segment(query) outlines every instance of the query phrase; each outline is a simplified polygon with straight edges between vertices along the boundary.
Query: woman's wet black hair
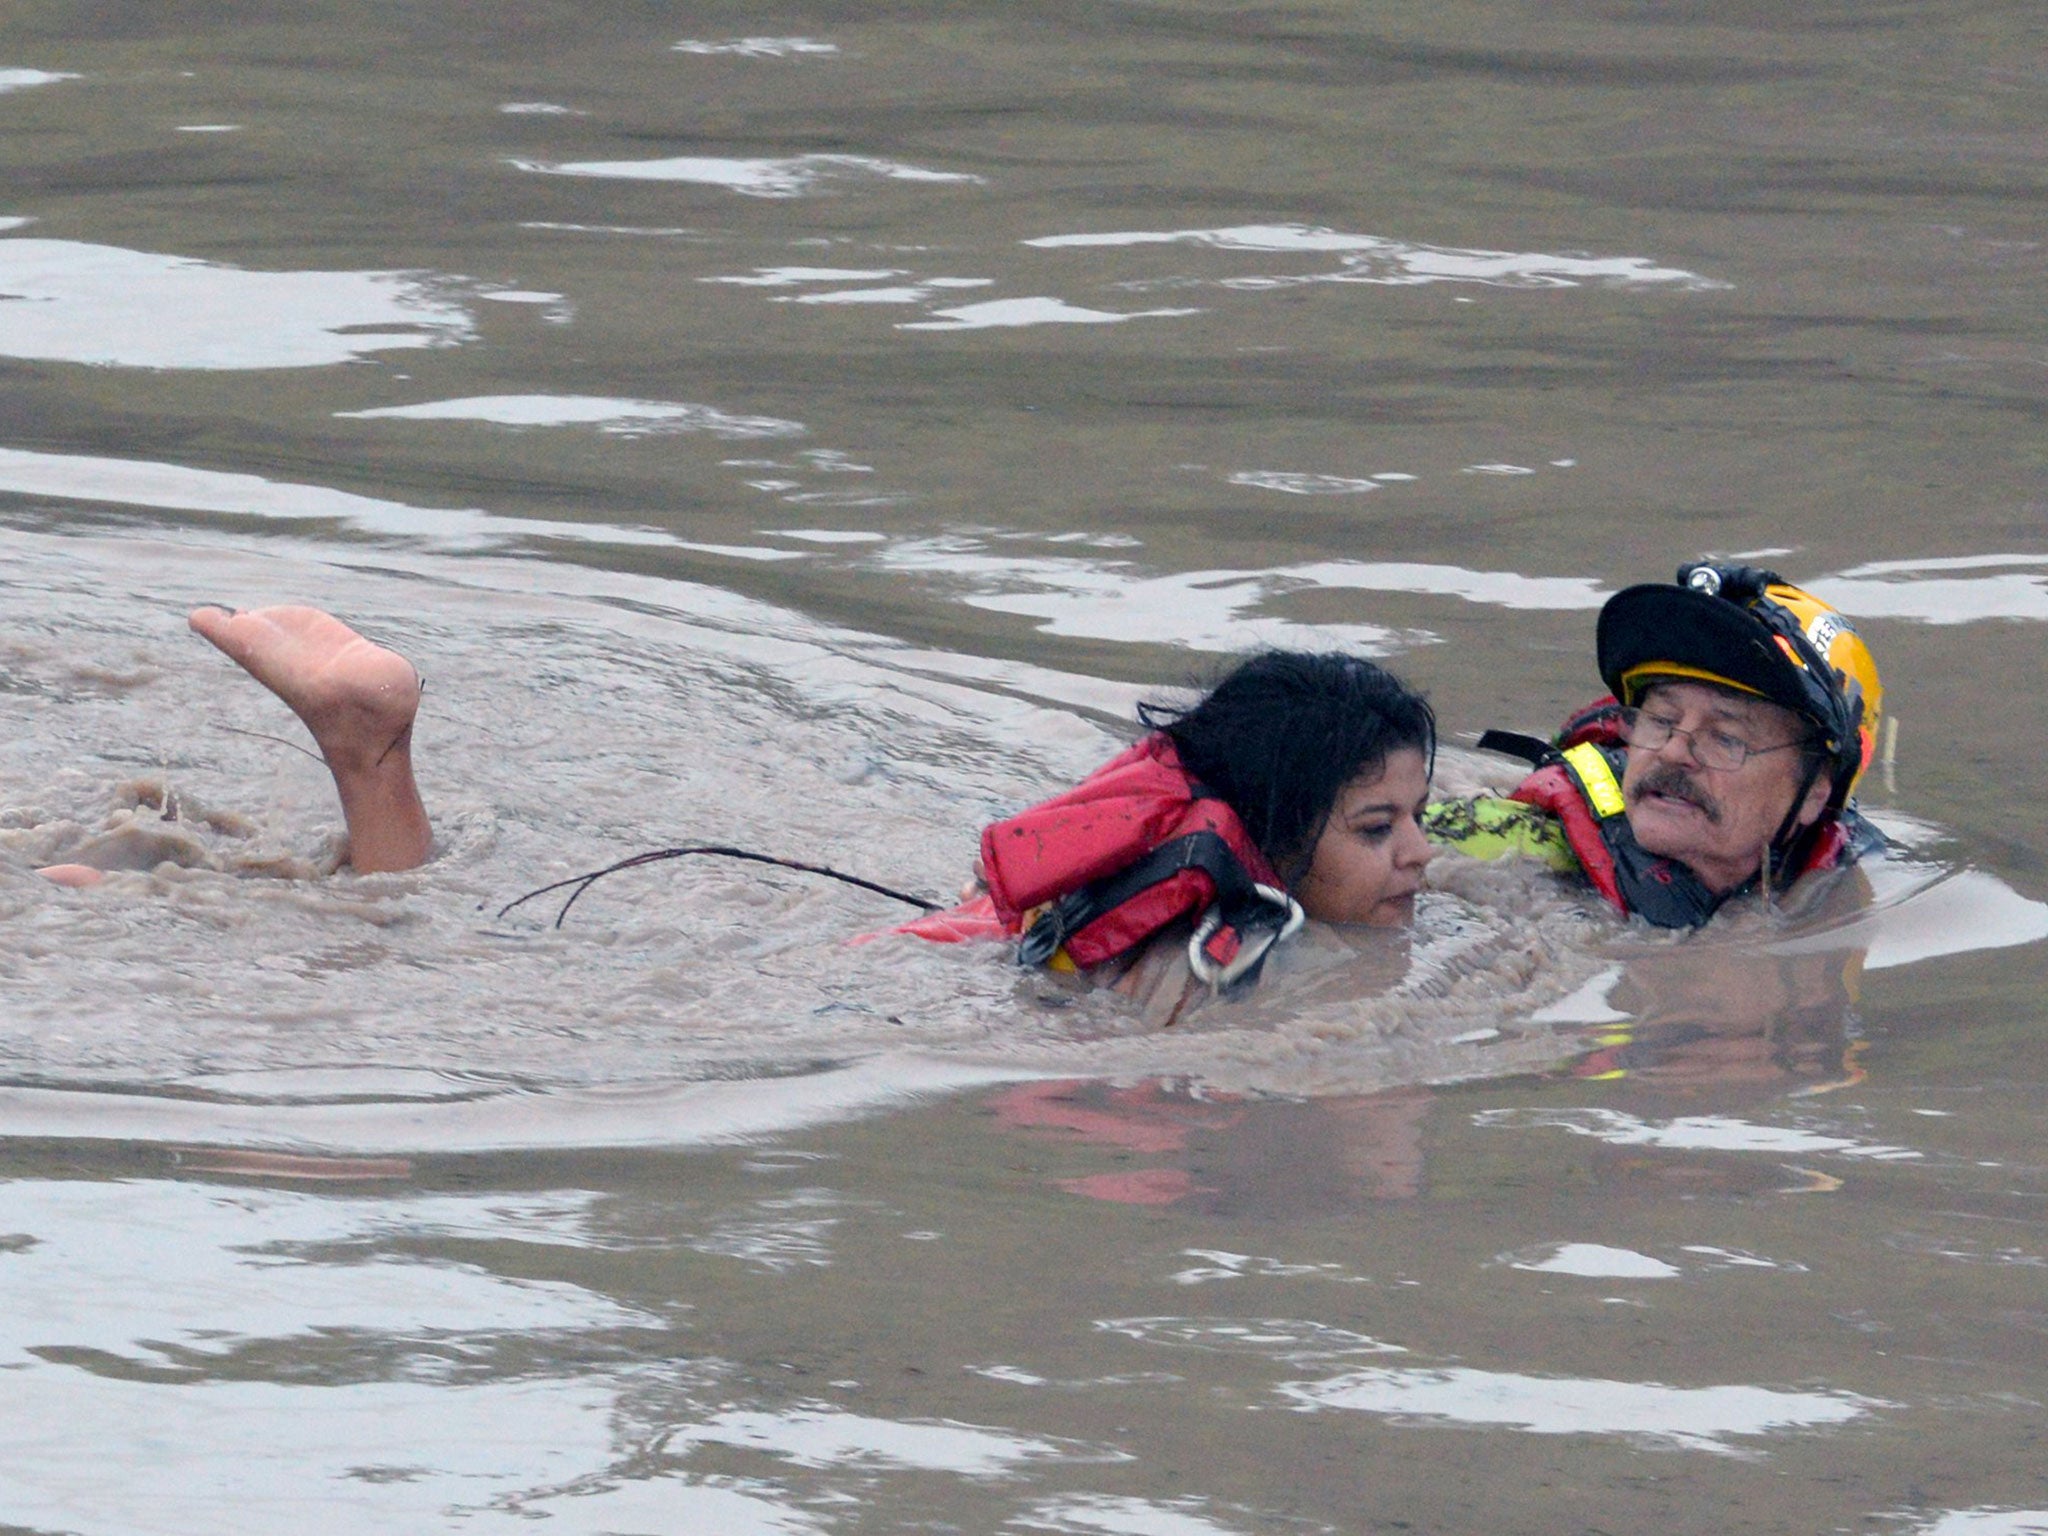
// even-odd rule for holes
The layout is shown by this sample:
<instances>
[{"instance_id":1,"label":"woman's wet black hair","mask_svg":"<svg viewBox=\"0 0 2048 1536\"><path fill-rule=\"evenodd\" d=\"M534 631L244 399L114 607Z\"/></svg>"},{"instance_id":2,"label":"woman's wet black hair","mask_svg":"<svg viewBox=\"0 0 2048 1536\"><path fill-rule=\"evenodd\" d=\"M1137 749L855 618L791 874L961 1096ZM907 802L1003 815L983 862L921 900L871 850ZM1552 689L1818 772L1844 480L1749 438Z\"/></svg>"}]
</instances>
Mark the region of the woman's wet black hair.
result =
<instances>
[{"instance_id":1,"label":"woman's wet black hair","mask_svg":"<svg viewBox=\"0 0 2048 1536\"><path fill-rule=\"evenodd\" d=\"M1283 879L1291 882L1301 877L1342 790L1355 779L1379 772L1391 751L1418 749L1433 772L1437 735L1434 713L1424 698L1385 669L1350 654L1274 651L1255 654L1233 667L1199 702L1185 708L1151 702L1139 705L1139 721L1172 737L1183 766L1198 783L1233 807L1252 839Z\"/></svg>"}]
</instances>

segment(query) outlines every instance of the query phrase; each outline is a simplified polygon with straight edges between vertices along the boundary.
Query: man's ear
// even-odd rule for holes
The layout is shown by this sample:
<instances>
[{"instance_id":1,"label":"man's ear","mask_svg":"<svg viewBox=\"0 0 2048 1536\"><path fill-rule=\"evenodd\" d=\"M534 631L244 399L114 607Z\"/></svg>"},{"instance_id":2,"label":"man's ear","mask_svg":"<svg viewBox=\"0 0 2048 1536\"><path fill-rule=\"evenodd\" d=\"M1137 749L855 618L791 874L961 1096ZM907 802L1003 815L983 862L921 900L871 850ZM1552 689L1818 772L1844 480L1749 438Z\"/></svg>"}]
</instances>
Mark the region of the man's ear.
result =
<instances>
[{"instance_id":1,"label":"man's ear","mask_svg":"<svg viewBox=\"0 0 2048 1536\"><path fill-rule=\"evenodd\" d=\"M1825 809L1833 789L1832 775L1824 770L1810 787L1802 804L1796 822L1797 828L1802 830L1812 825L1821 815Z\"/></svg>"}]
</instances>

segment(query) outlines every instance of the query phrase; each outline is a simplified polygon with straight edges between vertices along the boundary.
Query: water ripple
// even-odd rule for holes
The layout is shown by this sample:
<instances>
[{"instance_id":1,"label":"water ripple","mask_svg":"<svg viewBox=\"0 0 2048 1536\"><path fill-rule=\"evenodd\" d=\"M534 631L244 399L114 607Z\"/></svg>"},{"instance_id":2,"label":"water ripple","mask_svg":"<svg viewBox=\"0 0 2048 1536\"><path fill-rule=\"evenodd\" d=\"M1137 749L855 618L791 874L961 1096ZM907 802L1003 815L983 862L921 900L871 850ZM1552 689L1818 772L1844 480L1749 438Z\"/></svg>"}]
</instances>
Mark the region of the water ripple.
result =
<instances>
[{"instance_id":1,"label":"water ripple","mask_svg":"<svg viewBox=\"0 0 2048 1536\"><path fill-rule=\"evenodd\" d=\"M518 169L537 174L590 178L689 183L718 186L743 196L783 199L807 196L831 181L859 178L938 184L980 184L985 179L974 174L940 171L871 156L836 154L813 154L786 158L674 157L649 160L550 162L516 158L508 162Z\"/></svg>"}]
</instances>

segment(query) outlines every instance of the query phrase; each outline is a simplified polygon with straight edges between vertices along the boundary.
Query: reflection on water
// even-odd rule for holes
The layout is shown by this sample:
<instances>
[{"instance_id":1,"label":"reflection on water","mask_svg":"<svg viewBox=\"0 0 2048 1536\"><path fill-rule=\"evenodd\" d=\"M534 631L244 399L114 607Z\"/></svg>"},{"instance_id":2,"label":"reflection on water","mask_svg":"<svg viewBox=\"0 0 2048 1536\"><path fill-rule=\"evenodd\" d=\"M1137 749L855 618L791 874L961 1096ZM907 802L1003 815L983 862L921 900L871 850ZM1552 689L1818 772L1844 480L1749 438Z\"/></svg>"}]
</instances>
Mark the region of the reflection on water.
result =
<instances>
[{"instance_id":1,"label":"reflection on water","mask_svg":"<svg viewBox=\"0 0 2048 1536\"><path fill-rule=\"evenodd\" d=\"M613 543L675 545L680 542L664 531L566 522L505 518L469 509L419 507L320 486L273 481L249 474L187 468L165 463L0 449L0 487L24 495L256 518L293 523L329 523L372 537L391 537L447 549L489 549L527 536Z\"/></svg>"},{"instance_id":2,"label":"reflection on water","mask_svg":"<svg viewBox=\"0 0 2048 1536\"><path fill-rule=\"evenodd\" d=\"M2040 1536L2048 1531L2048 1510L1974 1508L1947 1511L1929 1522L1923 1521L1910 1528L1919 1536ZM1914 1519L1915 1515L1901 1514L1893 1518Z\"/></svg>"},{"instance_id":3,"label":"reflection on water","mask_svg":"<svg viewBox=\"0 0 2048 1536\"><path fill-rule=\"evenodd\" d=\"M473 338L470 311L444 291L452 285L412 272L254 271L178 257L63 240L17 237L0 240L0 356L148 369L250 369L323 367L381 352L453 345Z\"/></svg>"},{"instance_id":4,"label":"reflection on water","mask_svg":"<svg viewBox=\"0 0 2048 1536\"><path fill-rule=\"evenodd\" d=\"M706 56L727 55L753 59L818 57L838 54L840 50L837 44L810 38L756 36L720 41L684 40L673 45L675 51Z\"/></svg>"},{"instance_id":5,"label":"reflection on water","mask_svg":"<svg viewBox=\"0 0 2048 1536\"><path fill-rule=\"evenodd\" d=\"M1597 1244L1568 1243L1559 1245L1546 1256L1511 1260L1514 1267L1537 1272L1571 1274L1581 1276L1655 1280L1678 1277L1682 1272L1678 1267L1647 1255Z\"/></svg>"},{"instance_id":6,"label":"reflection on water","mask_svg":"<svg viewBox=\"0 0 2048 1536\"><path fill-rule=\"evenodd\" d=\"M1275 1389L1305 1412L1338 1409L1400 1416L1412 1420L1440 1419L1460 1424L1504 1426L1535 1434L1614 1434L1728 1454L1736 1452L1728 1440L1786 1430L1842 1424L1889 1405L1846 1393L1804 1393L1750 1386L1686 1388L1592 1379L1542 1378L1464 1369L1375 1369L1345 1373L1325 1380L1280 1383Z\"/></svg>"},{"instance_id":7,"label":"reflection on water","mask_svg":"<svg viewBox=\"0 0 2048 1536\"><path fill-rule=\"evenodd\" d=\"M2014 554L1956 557L1871 563L1816 582L1813 590L1845 611L1872 618L1900 618L1948 626L1996 619L2041 621L2048 618L2048 573L2000 568L2048 566L2048 554ZM1974 576L1946 574L1973 570L1993 573Z\"/></svg>"},{"instance_id":8,"label":"reflection on water","mask_svg":"<svg viewBox=\"0 0 2048 1536\"><path fill-rule=\"evenodd\" d=\"M1846 1157L1882 1159L1917 1159L1924 1154L1908 1147L1860 1142L1855 1139L1786 1126L1761 1125L1723 1116L1681 1116L1657 1125L1611 1110L1589 1108L1572 1110L1486 1112L1476 1123L1513 1128L1532 1126L1556 1127L1616 1145L1696 1150L1739 1150L1783 1155L1825 1153Z\"/></svg>"},{"instance_id":9,"label":"reflection on water","mask_svg":"<svg viewBox=\"0 0 2048 1536\"><path fill-rule=\"evenodd\" d=\"M1632 1250L1597 1243L1565 1242L1504 1256L1502 1261L1529 1272L1599 1278L1658 1280L1726 1271L1804 1271L1806 1267L1703 1244L1680 1244L1674 1251L1677 1263Z\"/></svg>"},{"instance_id":10,"label":"reflection on water","mask_svg":"<svg viewBox=\"0 0 2048 1536\"><path fill-rule=\"evenodd\" d=\"M978 183L984 178L966 173L945 172L866 156L821 154L779 159L683 157L641 161L575 161L554 163L517 159L508 162L522 171L559 176L705 184L721 187L745 196L773 199L794 198L812 194L836 181L869 177L883 180L928 183Z\"/></svg>"},{"instance_id":11,"label":"reflection on water","mask_svg":"<svg viewBox=\"0 0 2048 1536\"><path fill-rule=\"evenodd\" d=\"M1254 290L1323 282L1410 286L1444 282L1475 283L1507 288L1565 288L1587 285L1667 284L1695 290L1728 286L1679 269L1661 267L1639 257L1587 257L1443 248L1298 225L1273 225L1167 231L1117 231L1035 237L1023 243L1041 249L1121 248L1160 245L1189 245L1218 251L1338 256L1338 269L1319 273L1240 275L1217 280L1225 287Z\"/></svg>"},{"instance_id":12,"label":"reflection on water","mask_svg":"<svg viewBox=\"0 0 2048 1536\"><path fill-rule=\"evenodd\" d=\"M1135 319L1168 318L1201 313L1195 308L1167 308L1131 311L1106 311L1076 306L1054 297L1036 296L1025 298L1006 299L934 309L930 320L899 323L896 329L926 331L974 330L995 327L1003 328L1055 324L1103 325L1120 323Z\"/></svg>"},{"instance_id":13,"label":"reflection on water","mask_svg":"<svg viewBox=\"0 0 2048 1536\"><path fill-rule=\"evenodd\" d=\"M661 432L704 432L724 440L798 436L806 431L802 424L770 417L739 417L709 406L676 402L628 400L586 396L503 395L423 402L419 404L333 413L339 418L479 421L509 426L595 425L610 435L641 436Z\"/></svg>"},{"instance_id":14,"label":"reflection on water","mask_svg":"<svg viewBox=\"0 0 2048 1536\"><path fill-rule=\"evenodd\" d=\"M78 74L23 68L0 68L0 94L53 83L81 78Z\"/></svg>"}]
</instances>

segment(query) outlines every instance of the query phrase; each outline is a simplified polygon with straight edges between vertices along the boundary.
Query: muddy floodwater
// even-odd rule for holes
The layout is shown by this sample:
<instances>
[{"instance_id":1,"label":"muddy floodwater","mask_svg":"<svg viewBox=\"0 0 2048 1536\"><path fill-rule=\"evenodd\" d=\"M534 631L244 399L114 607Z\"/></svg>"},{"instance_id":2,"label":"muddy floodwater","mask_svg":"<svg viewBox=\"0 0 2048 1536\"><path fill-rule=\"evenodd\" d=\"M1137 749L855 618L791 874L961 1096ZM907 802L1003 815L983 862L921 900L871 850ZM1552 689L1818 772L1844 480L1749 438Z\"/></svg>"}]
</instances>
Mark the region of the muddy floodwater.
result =
<instances>
[{"instance_id":1,"label":"muddy floodwater","mask_svg":"<svg viewBox=\"0 0 2048 1536\"><path fill-rule=\"evenodd\" d=\"M0 1526L44 1536L201 1536L273 1530L763 1536L942 1531L1124 1536L1644 1532L2011 1536L2048 1531L2048 711L2041 684L2048 625L2048 78L2037 6L2005 3L1408 3L792 6L15 4L0 30ZM686 860L611 876L569 913L515 896L651 847L729 843L950 899L983 824L1069 783L1131 739L1133 711L1270 642L1375 655L1429 692L1449 732L1440 783L1498 780L1471 743L1489 725L1539 732L1597 693L1592 623L1606 595L1705 553L1769 562L1851 614L1879 659L1894 727L1860 792L1895 851L1809 902L1732 912L1690 938L1631 931L1538 869L1437 860L1412 933L1310 931L1253 996L1160 1030L977 947L887 936L908 906L773 866ZM286 711L184 628L199 602L321 604L414 659L427 682L415 746L436 857L406 875L340 873L333 789ZM56 888L35 867L83 858L110 871L96 889Z\"/></svg>"}]
</instances>

